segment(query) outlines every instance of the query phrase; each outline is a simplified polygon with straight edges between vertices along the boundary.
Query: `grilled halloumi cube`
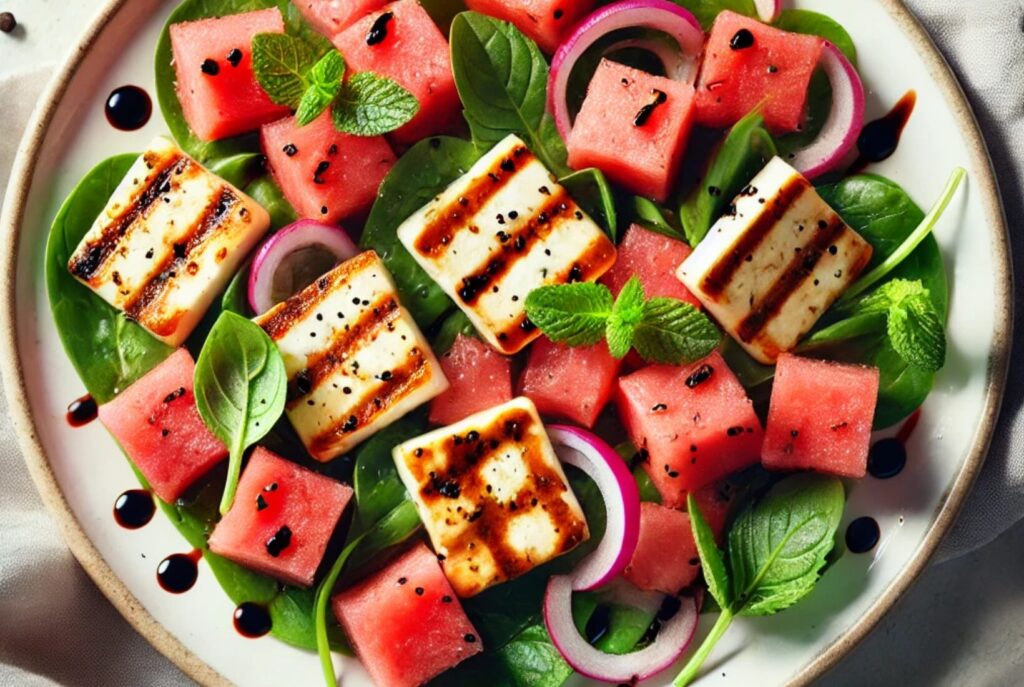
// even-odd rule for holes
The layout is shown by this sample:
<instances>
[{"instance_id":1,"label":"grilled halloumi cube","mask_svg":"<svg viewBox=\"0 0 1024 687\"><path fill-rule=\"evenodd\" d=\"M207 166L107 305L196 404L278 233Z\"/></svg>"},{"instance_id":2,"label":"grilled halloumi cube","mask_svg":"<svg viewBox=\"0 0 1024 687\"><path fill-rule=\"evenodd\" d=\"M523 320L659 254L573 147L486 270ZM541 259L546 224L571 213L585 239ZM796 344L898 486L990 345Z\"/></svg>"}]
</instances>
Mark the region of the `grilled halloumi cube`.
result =
<instances>
[{"instance_id":1,"label":"grilled halloumi cube","mask_svg":"<svg viewBox=\"0 0 1024 687\"><path fill-rule=\"evenodd\" d=\"M570 550L590 537L586 520L532 402L523 396L399 445L392 451L399 475L414 500L449 581L460 597L472 596L493 585L514 578Z\"/></svg>"},{"instance_id":2,"label":"grilled halloumi cube","mask_svg":"<svg viewBox=\"0 0 1024 687\"><path fill-rule=\"evenodd\" d=\"M376 253L369 250L343 263L294 296L255 319L276 343L283 357L289 380L286 414L311 455L321 461L331 460L448 388L448 382L430 346L405 308L401 305L391 276Z\"/></svg>"},{"instance_id":3,"label":"grilled halloumi cube","mask_svg":"<svg viewBox=\"0 0 1024 687\"><path fill-rule=\"evenodd\" d=\"M539 335L524 313L526 296L535 288L548 284L597 280L615 261L615 247L519 138L510 135L479 160L469 171L399 227L398 238L430 276L449 294L493 347L505 354L517 353Z\"/></svg>"},{"instance_id":4,"label":"grilled halloumi cube","mask_svg":"<svg viewBox=\"0 0 1024 687\"><path fill-rule=\"evenodd\" d=\"M870 262L873 248L841 219L800 173L776 156L735 200L729 214L720 219L677 271L677 276L704 306L749 353L762 363L773 364L781 353L793 349L843 291L847 289Z\"/></svg>"},{"instance_id":5,"label":"grilled halloumi cube","mask_svg":"<svg viewBox=\"0 0 1024 687\"><path fill-rule=\"evenodd\" d=\"M69 260L69 270L73 276L161 340L172 346L180 346L199 322L218 293L222 291L242 261L271 225L268 213L250 197L202 167L167 138L158 137L135 162Z\"/></svg>"}]
</instances>

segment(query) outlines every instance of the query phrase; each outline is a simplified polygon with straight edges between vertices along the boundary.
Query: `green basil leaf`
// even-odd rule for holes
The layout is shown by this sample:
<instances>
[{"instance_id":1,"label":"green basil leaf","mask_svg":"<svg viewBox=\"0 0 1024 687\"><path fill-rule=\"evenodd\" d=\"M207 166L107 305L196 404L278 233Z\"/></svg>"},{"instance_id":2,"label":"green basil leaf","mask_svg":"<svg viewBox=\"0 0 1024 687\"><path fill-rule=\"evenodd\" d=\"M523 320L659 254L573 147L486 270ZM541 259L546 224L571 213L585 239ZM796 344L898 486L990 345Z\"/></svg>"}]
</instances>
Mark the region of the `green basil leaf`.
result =
<instances>
[{"instance_id":1,"label":"green basil leaf","mask_svg":"<svg viewBox=\"0 0 1024 687\"><path fill-rule=\"evenodd\" d=\"M717 545L714 535L709 525L704 517L694 496L691 492L687 497L687 507L705 581L709 592L721 608L729 608L733 602L732 591L723 556Z\"/></svg>"},{"instance_id":2,"label":"green basil leaf","mask_svg":"<svg viewBox=\"0 0 1024 687\"><path fill-rule=\"evenodd\" d=\"M927 371L936 372L945 365L946 351L945 325L927 294L918 294L904 299L890 310L887 331L894 350L910 365Z\"/></svg>"},{"instance_id":3,"label":"green basil leaf","mask_svg":"<svg viewBox=\"0 0 1024 687\"><path fill-rule=\"evenodd\" d=\"M378 136L395 131L413 119L419 110L419 102L410 92L394 81L368 72L354 74L343 86L333 108L333 121L336 129L345 133L360 136Z\"/></svg>"},{"instance_id":4,"label":"green basil leaf","mask_svg":"<svg viewBox=\"0 0 1024 687\"><path fill-rule=\"evenodd\" d=\"M618 222L613 189L603 172L595 168L588 168L574 173L561 179L560 182L579 205L604 228L613 241L617 241L618 231Z\"/></svg>"},{"instance_id":5,"label":"green basil leaf","mask_svg":"<svg viewBox=\"0 0 1024 687\"><path fill-rule=\"evenodd\" d=\"M621 290L615 302L610 316L607 321L606 334L609 350L612 356L618 359L624 358L632 348L636 328L644 316L645 296L643 286L639 279L635 276L630 278Z\"/></svg>"},{"instance_id":6,"label":"green basil leaf","mask_svg":"<svg viewBox=\"0 0 1024 687\"><path fill-rule=\"evenodd\" d=\"M492 685L504 687L561 687L573 672L552 642L542 620L536 620L520 631L508 642L493 650L485 643L485 652L472 657L428 683L428 687L463 687L467 685Z\"/></svg>"},{"instance_id":7,"label":"green basil leaf","mask_svg":"<svg viewBox=\"0 0 1024 687\"><path fill-rule=\"evenodd\" d=\"M228 477L220 507L221 514L226 513L233 501L244 451L269 433L284 410L287 392L287 376L282 358L275 344L258 325L234 313L224 311L213 327L197 361L194 380L196 404L204 423L229 449Z\"/></svg>"},{"instance_id":8,"label":"green basil leaf","mask_svg":"<svg viewBox=\"0 0 1024 687\"><path fill-rule=\"evenodd\" d=\"M634 346L639 354L647 361L665 364L687 364L704 358L717 348L721 341L721 333L707 316L690 304L670 298L653 298L645 303L643 318L636 328L634 336Z\"/></svg>"},{"instance_id":9,"label":"green basil leaf","mask_svg":"<svg viewBox=\"0 0 1024 687\"><path fill-rule=\"evenodd\" d=\"M342 82L346 69L345 60L339 52L332 50L321 57L309 71L306 79L307 87L301 98L295 115L298 126L305 126L312 122L330 106L342 89Z\"/></svg>"},{"instance_id":10,"label":"green basil leaf","mask_svg":"<svg viewBox=\"0 0 1024 687\"><path fill-rule=\"evenodd\" d=\"M549 170L559 177L569 174L566 149L546 108L548 66L538 46L511 24L474 12L465 12L457 16L452 25L450 41L453 73L475 143L483 150L489 149L512 133L518 135Z\"/></svg>"},{"instance_id":11,"label":"green basil leaf","mask_svg":"<svg viewBox=\"0 0 1024 687\"><path fill-rule=\"evenodd\" d=\"M571 346L585 346L597 344L604 337L607 323L612 312L613 305L611 293L605 285L591 283L572 283L574 284L551 285L534 289L527 297L525 305L528 318L551 340Z\"/></svg>"},{"instance_id":12,"label":"green basil leaf","mask_svg":"<svg viewBox=\"0 0 1024 687\"><path fill-rule=\"evenodd\" d=\"M679 226L677 218L668 210L648 199L640 196L632 196L631 221L653 231L677 240L686 241L686 236Z\"/></svg>"}]
</instances>

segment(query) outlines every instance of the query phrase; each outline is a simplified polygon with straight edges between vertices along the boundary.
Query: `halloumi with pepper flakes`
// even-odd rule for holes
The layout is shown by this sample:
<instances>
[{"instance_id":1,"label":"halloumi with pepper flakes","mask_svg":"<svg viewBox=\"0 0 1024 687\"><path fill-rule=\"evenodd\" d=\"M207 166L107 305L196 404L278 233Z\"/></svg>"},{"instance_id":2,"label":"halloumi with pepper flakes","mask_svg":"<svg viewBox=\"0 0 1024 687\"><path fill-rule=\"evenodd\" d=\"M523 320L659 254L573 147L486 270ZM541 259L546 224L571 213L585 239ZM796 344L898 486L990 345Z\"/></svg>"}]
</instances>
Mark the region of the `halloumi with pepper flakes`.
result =
<instances>
[{"instance_id":1,"label":"halloumi with pepper flakes","mask_svg":"<svg viewBox=\"0 0 1024 687\"><path fill-rule=\"evenodd\" d=\"M492 346L504 354L516 354L540 334L525 315L525 300L530 292L543 285L597 280L615 262L615 247L599 227L584 213L552 175L518 137L511 135L495 146L464 175L399 227L397 236L416 260L458 305Z\"/></svg>"},{"instance_id":2,"label":"halloumi with pepper flakes","mask_svg":"<svg viewBox=\"0 0 1024 687\"><path fill-rule=\"evenodd\" d=\"M68 267L73 276L166 344L176 347L182 344L236 271L240 263L271 226L267 211L250 197L202 167L167 138L158 137L134 163L70 259Z\"/></svg>"},{"instance_id":3,"label":"halloumi with pepper flakes","mask_svg":"<svg viewBox=\"0 0 1024 687\"><path fill-rule=\"evenodd\" d=\"M836 299L854 282L871 260L873 249L857 232L850 228L818 194L808 180L777 156L749 184L676 272L679 279L742 347L761 363L773 364L781 353L792 350Z\"/></svg>"},{"instance_id":4,"label":"halloumi with pepper flakes","mask_svg":"<svg viewBox=\"0 0 1024 687\"><path fill-rule=\"evenodd\" d=\"M411 494L447 576L459 597L470 597L495 584L516 578L537 566L567 552L590 537L585 516L571 488L532 401L523 396L401 444L392 451L400 477Z\"/></svg>"},{"instance_id":5,"label":"halloumi with pepper flakes","mask_svg":"<svg viewBox=\"0 0 1024 687\"><path fill-rule=\"evenodd\" d=\"M255 319L275 342L282 353L289 381L286 414L311 455L319 461L329 461L447 389L448 381L424 336L399 300L393 279L376 253L368 250L339 265L296 295Z\"/></svg>"}]
</instances>

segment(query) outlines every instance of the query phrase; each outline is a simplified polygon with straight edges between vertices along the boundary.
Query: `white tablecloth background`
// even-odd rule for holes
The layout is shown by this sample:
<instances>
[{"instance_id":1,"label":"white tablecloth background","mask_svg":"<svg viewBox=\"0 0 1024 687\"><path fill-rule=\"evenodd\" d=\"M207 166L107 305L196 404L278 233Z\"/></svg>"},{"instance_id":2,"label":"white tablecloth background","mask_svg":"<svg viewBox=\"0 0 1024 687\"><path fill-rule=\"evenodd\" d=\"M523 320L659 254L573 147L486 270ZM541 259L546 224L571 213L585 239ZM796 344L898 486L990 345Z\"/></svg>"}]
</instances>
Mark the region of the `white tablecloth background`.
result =
<instances>
[{"instance_id":1,"label":"white tablecloth background","mask_svg":"<svg viewBox=\"0 0 1024 687\"><path fill-rule=\"evenodd\" d=\"M1011 526L1024 516L1024 415L1020 411L1024 374L1012 372L1004 413L988 463L962 517L939 556L949 562L931 568L880 628L823 682L828 685L925 686L939 685L983 687L1024 684L1024 525ZM100 594L69 553L43 507L26 472L2 401L0 401L0 668L0 685L71 685L89 687L112 685L188 685L192 682L138 636ZM996 165L1013 234L1024 229L1024 3L1020 0L907 0L928 27L963 82L980 119ZM101 0L0 0L0 11L12 11L21 23L14 35L0 35L0 187L4 189L19 136L49 73L101 5ZM1024 246L1016 245L1016 265L1021 266Z\"/></svg>"}]
</instances>

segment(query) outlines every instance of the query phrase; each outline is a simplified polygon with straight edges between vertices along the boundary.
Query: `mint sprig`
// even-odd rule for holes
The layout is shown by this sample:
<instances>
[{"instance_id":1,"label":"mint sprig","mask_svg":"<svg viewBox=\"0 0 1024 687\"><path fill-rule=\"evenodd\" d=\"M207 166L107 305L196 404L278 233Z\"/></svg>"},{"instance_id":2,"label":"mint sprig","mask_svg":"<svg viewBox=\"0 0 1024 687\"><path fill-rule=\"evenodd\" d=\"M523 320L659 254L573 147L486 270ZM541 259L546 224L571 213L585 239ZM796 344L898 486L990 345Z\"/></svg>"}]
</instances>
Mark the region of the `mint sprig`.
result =
<instances>
[{"instance_id":1,"label":"mint sprig","mask_svg":"<svg viewBox=\"0 0 1024 687\"><path fill-rule=\"evenodd\" d=\"M419 110L419 102L411 93L393 80L367 72L354 74L343 86L334 102L333 119L335 128L346 133L363 136L379 135L396 130L412 119Z\"/></svg>"},{"instance_id":2,"label":"mint sprig","mask_svg":"<svg viewBox=\"0 0 1024 687\"><path fill-rule=\"evenodd\" d=\"M857 304L855 308L855 315L885 314L887 321L887 334L894 349L900 357L910 365L931 372L939 371L945 364L947 344L942 318L935 305L928 290L920 280L895 279L884 284Z\"/></svg>"},{"instance_id":3,"label":"mint sprig","mask_svg":"<svg viewBox=\"0 0 1024 687\"><path fill-rule=\"evenodd\" d=\"M328 108L338 95L342 88L342 82L346 69L345 59L336 51L332 50L326 53L308 72L306 79L307 84L306 89L301 98L295 115L299 127L305 126L313 121Z\"/></svg>"},{"instance_id":4,"label":"mint sprig","mask_svg":"<svg viewBox=\"0 0 1024 687\"><path fill-rule=\"evenodd\" d=\"M623 287L615 300L607 286L595 283L580 283L544 286L532 291L526 299L526 315L550 340L572 346L591 346L606 338L611 354L621 360L634 348L645 359L651 362L678 365L694 362L708 356L721 342L721 334L709 318L691 304L668 298L647 299L640 281L634 276Z\"/></svg>"}]
</instances>

